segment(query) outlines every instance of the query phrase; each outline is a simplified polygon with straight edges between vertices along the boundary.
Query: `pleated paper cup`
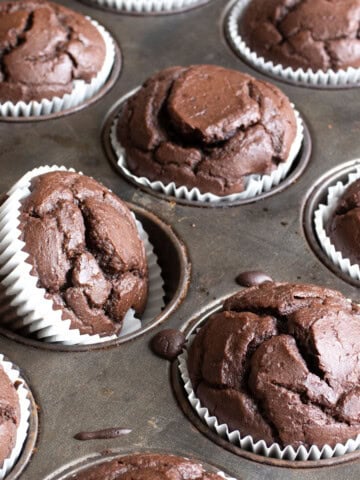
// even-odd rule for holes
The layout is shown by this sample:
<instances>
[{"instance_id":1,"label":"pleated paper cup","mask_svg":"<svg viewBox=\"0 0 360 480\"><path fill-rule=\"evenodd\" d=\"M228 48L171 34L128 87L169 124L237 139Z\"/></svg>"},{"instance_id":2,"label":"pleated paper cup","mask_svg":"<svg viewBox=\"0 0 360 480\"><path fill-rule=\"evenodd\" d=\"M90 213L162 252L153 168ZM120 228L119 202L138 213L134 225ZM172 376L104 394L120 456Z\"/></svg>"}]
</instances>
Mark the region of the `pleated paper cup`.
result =
<instances>
[{"instance_id":1,"label":"pleated paper cup","mask_svg":"<svg viewBox=\"0 0 360 480\"><path fill-rule=\"evenodd\" d=\"M314 444L308 448L301 446L297 448L290 446L282 447L277 443L268 445L264 440L255 441L251 435L244 435L238 430L230 430L229 426L224 423L220 423L216 416L211 415L208 409L202 405L199 399L196 395L191 382L187 365L188 357L187 351L195 337L193 332L188 339L186 347L182 353L178 356L180 374L183 381L188 401L197 414L206 425L224 439L237 446L243 449L265 457L295 461L317 460L326 459L343 455L354 451L360 449L360 434L354 439L350 439L344 444L337 443L334 447L326 445L320 448Z\"/></svg>"},{"instance_id":2,"label":"pleated paper cup","mask_svg":"<svg viewBox=\"0 0 360 480\"><path fill-rule=\"evenodd\" d=\"M275 64L271 61L259 56L247 46L239 31L239 23L241 23L241 18L246 8L251 0L238 0L232 7L227 17L225 26L228 38L231 45L235 52L254 67L268 74L277 76L283 80L310 86L331 87L338 87L352 85L360 82L360 68L356 68L350 67L346 69L335 71L331 69L324 71L320 70L314 71L311 69L304 70L300 68L295 70L290 67L286 67L279 64Z\"/></svg>"},{"instance_id":3,"label":"pleated paper cup","mask_svg":"<svg viewBox=\"0 0 360 480\"><path fill-rule=\"evenodd\" d=\"M111 144L117 158L117 164L124 176L130 179L140 186L148 187L157 192L180 199L184 199L195 202L202 202L220 204L233 201L250 199L270 190L281 183L287 176L300 151L303 142L304 134L304 127L299 113L292 103L297 124L297 132L287 160L279 164L276 169L269 174L263 175L258 174L248 175L245 179L245 188L243 192L223 196L219 196L209 192L203 193L197 188L188 189L186 186L179 186L172 182L166 185L161 181L152 181L145 177L138 177L131 172L128 167L125 150L117 138L117 131L118 117L115 118L110 130L110 138ZM137 91L126 95L119 101L122 106L128 98Z\"/></svg>"},{"instance_id":4,"label":"pleated paper cup","mask_svg":"<svg viewBox=\"0 0 360 480\"><path fill-rule=\"evenodd\" d=\"M90 0L100 6L115 9L121 12L143 14L153 14L170 13L188 9L208 2L205 0Z\"/></svg>"},{"instance_id":5,"label":"pleated paper cup","mask_svg":"<svg viewBox=\"0 0 360 480\"><path fill-rule=\"evenodd\" d=\"M5 459L0 469L0 480L4 479L11 470L19 458L28 434L31 408L31 404L28 395L28 391L22 378L21 378L18 370L9 360L5 359L4 355L0 354L0 365L16 389L19 401L20 409L20 419L18 427L15 445L9 457Z\"/></svg>"},{"instance_id":6,"label":"pleated paper cup","mask_svg":"<svg viewBox=\"0 0 360 480\"><path fill-rule=\"evenodd\" d=\"M340 250L338 251L328 235L326 231L326 226L337 207L339 200L346 190L352 183L360 178L360 167L357 167L354 172L349 174L347 182L343 183L339 181L334 185L329 187L325 204L320 204L314 214L314 228L319 242L323 250L331 261L344 273L348 275L355 280L360 280L360 265L358 264L351 263L350 259L344 257Z\"/></svg>"},{"instance_id":7,"label":"pleated paper cup","mask_svg":"<svg viewBox=\"0 0 360 480\"><path fill-rule=\"evenodd\" d=\"M115 47L113 39L103 26L91 18L86 17L97 29L101 35L105 43L106 51L104 63L99 73L88 84L83 80L73 80L73 91L61 97L54 97L51 99L44 99L40 101L34 101L28 102L20 101L15 104L9 101L0 104L0 117L35 117L57 113L76 107L92 97L97 93L106 82L111 72L114 63L115 55Z\"/></svg>"},{"instance_id":8,"label":"pleated paper cup","mask_svg":"<svg viewBox=\"0 0 360 480\"><path fill-rule=\"evenodd\" d=\"M218 475L226 480L238 480L233 477L231 477L227 475L223 472L222 471L218 471L217 474Z\"/></svg>"},{"instance_id":9,"label":"pleated paper cup","mask_svg":"<svg viewBox=\"0 0 360 480\"><path fill-rule=\"evenodd\" d=\"M109 341L139 330L142 324L150 321L160 313L164 306L164 284L157 258L147 234L137 219L136 223L139 235L144 244L149 274L149 288L147 304L141 319L137 318L134 310L130 309L124 317L122 330L119 335L106 336L83 334L77 329L70 328L70 319L62 320L62 310L54 310L52 299L45 298L46 290L37 286L38 277L31 274L32 265L27 262L28 254L23 251L25 244L20 238L19 219L21 203L30 193L29 187L32 178L51 171L69 171L74 172L74 170L56 166L45 166L34 169L23 176L7 193L8 198L0 207L0 274L1 300L0 304L1 320L2 324L13 331L19 331L24 335L33 335L37 338L47 342L69 345L83 345Z\"/></svg>"}]
</instances>

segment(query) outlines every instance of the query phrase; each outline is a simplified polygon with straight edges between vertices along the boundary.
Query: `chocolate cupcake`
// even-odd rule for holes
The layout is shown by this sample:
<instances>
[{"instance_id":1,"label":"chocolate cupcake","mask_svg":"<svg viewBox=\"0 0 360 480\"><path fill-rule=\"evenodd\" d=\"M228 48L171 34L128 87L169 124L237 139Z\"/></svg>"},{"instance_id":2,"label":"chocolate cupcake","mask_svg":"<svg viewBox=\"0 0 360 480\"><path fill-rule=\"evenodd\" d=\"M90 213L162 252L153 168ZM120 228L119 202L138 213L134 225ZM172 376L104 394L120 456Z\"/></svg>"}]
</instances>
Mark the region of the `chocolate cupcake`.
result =
<instances>
[{"instance_id":1,"label":"chocolate cupcake","mask_svg":"<svg viewBox=\"0 0 360 480\"><path fill-rule=\"evenodd\" d=\"M15 464L22 450L24 444L26 440L29 427L30 409L29 391L23 380L20 376L18 369L8 360L4 358L4 355L0 354L0 411L1 415L0 426L0 478L3 479L11 470Z\"/></svg>"},{"instance_id":2,"label":"chocolate cupcake","mask_svg":"<svg viewBox=\"0 0 360 480\"><path fill-rule=\"evenodd\" d=\"M197 333L189 348L187 365L193 397L191 401L198 412L204 407L208 408L207 419L212 415L216 417L217 432L221 423L230 441L238 441L242 447L256 451L256 445L261 444L261 450L268 456L296 459L320 458L344 453L360 447L359 387L360 371L360 309L358 305L350 302L339 292L314 285L307 285L268 282L243 290L227 300L220 312L212 315Z\"/></svg>"},{"instance_id":3,"label":"chocolate cupcake","mask_svg":"<svg viewBox=\"0 0 360 480\"><path fill-rule=\"evenodd\" d=\"M360 178L348 186L338 202L335 210L329 220L326 229L328 235L336 250L340 251L344 257L349 259L351 263L360 264L360 247L358 240L360 237Z\"/></svg>"},{"instance_id":4,"label":"chocolate cupcake","mask_svg":"<svg viewBox=\"0 0 360 480\"><path fill-rule=\"evenodd\" d=\"M125 456L108 461L82 471L72 476L72 480L109 480L134 479L136 478L144 480L158 479L195 480L223 480L225 477L212 473L206 472L202 465L193 461L184 458L166 454L136 454Z\"/></svg>"},{"instance_id":5,"label":"chocolate cupcake","mask_svg":"<svg viewBox=\"0 0 360 480\"><path fill-rule=\"evenodd\" d=\"M198 192L198 196L210 194L210 200L239 197L248 198L280 181L282 175L286 175L300 147L302 134L293 109L287 97L273 85L260 81L240 72L213 65L196 65L189 67L173 67L159 72L146 81L139 91L130 97L124 105L113 133L125 151L125 158L121 158L121 153L114 144L121 164L125 163L133 178L155 189L160 185L164 192L176 195L185 190L185 196L191 199L193 190Z\"/></svg>"},{"instance_id":6,"label":"chocolate cupcake","mask_svg":"<svg viewBox=\"0 0 360 480\"><path fill-rule=\"evenodd\" d=\"M314 228L320 244L323 249L332 262L339 267L341 271L347 274L353 279L360 280L360 250L357 240L360 233L360 169L357 167L349 176L345 183L339 182L329 187L327 194L326 203L319 205L314 214Z\"/></svg>"},{"instance_id":7,"label":"chocolate cupcake","mask_svg":"<svg viewBox=\"0 0 360 480\"><path fill-rule=\"evenodd\" d=\"M228 18L227 28L230 41L237 52L257 67L288 80L315 85L343 85L360 81L360 41L358 37L360 8L358 0L331 1L323 0L275 0L270 2L266 0L239 0L233 8Z\"/></svg>"},{"instance_id":8,"label":"chocolate cupcake","mask_svg":"<svg viewBox=\"0 0 360 480\"><path fill-rule=\"evenodd\" d=\"M174 13L193 8L207 3L211 0L90 0L94 3L103 7L107 7L124 13L139 14L165 14Z\"/></svg>"},{"instance_id":9,"label":"chocolate cupcake","mask_svg":"<svg viewBox=\"0 0 360 480\"><path fill-rule=\"evenodd\" d=\"M17 314L21 320L3 314L3 323L8 321L10 328L25 328L48 341L61 341L75 343L91 343L116 337L121 333L124 321L139 323L134 317L142 318L148 297L148 260L151 267L151 275L160 283L152 286L151 312L160 313L163 303L163 292L160 271L147 236L126 205L110 191L91 178L57 167L41 169L45 172L37 174L40 169L27 175L10 190L8 199L0 208L3 226L0 232L1 246L4 250L1 260L2 285L5 290L4 295L9 298L16 289L17 295L10 304L17 307Z\"/></svg>"},{"instance_id":10,"label":"chocolate cupcake","mask_svg":"<svg viewBox=\"0 0 360 480\"><path fill-rule=\"evenodd\" d=\"M0 440L0 466L2 466L4 462L10 455L15 446L16 442L17 431L20 421L20 405L18 396L14 386L0 363L0 427L1 431Z\"/></svg>"},{"instance_id":11,"label":"chocolate cupcake","mask_svg":"<svg viewBox=\"0 0 360 480\"><path fill-rule=\"evenodd\" d=\"M114 58L114 47L111 39L105 30L96 23L78 13L59 5L41 0L15 1L0 4L0 27L3 34L0 40L1 48L0 105L2 114L18 114L16 107L20 102L27 104L34 102L39 106L44 103L42 110L49 110L49 101L54 111L69 107L88 98L99 89L109 75ZM34 108L29 114L36 114ZM8 102L12 105L11 109Z\"/></svg>"}]
</instances>

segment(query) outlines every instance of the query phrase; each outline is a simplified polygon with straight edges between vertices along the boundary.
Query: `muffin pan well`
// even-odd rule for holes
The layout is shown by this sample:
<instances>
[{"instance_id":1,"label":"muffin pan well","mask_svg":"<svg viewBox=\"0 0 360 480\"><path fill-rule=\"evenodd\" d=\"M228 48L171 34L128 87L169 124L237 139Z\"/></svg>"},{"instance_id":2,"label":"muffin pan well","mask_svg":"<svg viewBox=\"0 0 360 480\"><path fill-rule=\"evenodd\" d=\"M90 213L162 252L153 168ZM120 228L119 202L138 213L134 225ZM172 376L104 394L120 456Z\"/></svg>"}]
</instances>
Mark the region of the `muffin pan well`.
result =
<instances>
[{"instance_id":1,"label":"muffin pan well","mask_svg":"<svg viewBox=\"0 0 360 480\"><path fill-rule=\"evenodd\" d=\"M222 207L240 205L257 201L280 192L295 182L304 171L310 159L311 153L311 137L307 126L300 114L296 112L297 118L302 134L302 139L301 146L288 172L284 178L270 188L265 188L261 193L245 198L241 198L218 200L214 201L196 198L188 198L189 190L186 188L187 194L181 194L181 188L177 189L177 193L164 193L169 191L169 184L161 187L152 188L153 185L160 182L153 181L150 186L148 178L144 183L144 178L135 176L128 168L121 164L117 154L121 149L120 144L116 137L116 127L121 108L125 101L135 93L138 89L134 89L120 99L110 113L105 122L102 134L102 138L105 151L113 167L128 181L145 192L156 196L161 199L172 201L185 205L203 207ZM120 154L125 159L127 155Z\"/></svg>"},{"instance_id":2,"label":"muffin pan well","mask_svg":"<svg viewBox=\"0 0 360 480\"><path fill-rule=\"evenodd\" d=\"M68 115L79 111L96 102L104 96L114 85L120 74L122 66L122 57L120 48L112 36L114 51L114 58L112 67L108 76L104 84L99 88L88 98L76 105L56 112L49 113L45 113L38 115L34 115L26 116L22 114L19 116L12 116L0 115L0 121L11 122L23 122L46 121Z\"/></svg>"},{"instance_id":3,"label":"muffin pan well","mask_svg":"<svg viewBox=\"0 0 360 480\"><path fill-rule=\"evenodd\" d=\"M315 219L315 212L318 208L320 204L327 204L328 188L334 186L339 182L347 184L349 175L357 172L360 167L360 160L356 159L342 164L324 174L313 186L309 192L303 211L303 225L306 237L310 245L314 252L318 257L333 273L356 287L360 287L360 280L356 278L352 278L349 274L341 270L339 266L333 262L331 258L326 253L322 247L315 229L314 221Z\"/></svg>"},{"instance_id":4,"label":"muffin pan well","mask_svg":"<svg viewBox=\"0 0 360 480\"><path fill-rule=\"evenodd\" d=\"M213 315L223 310L223 305L228 298L224 298L220 304L212 305L209 310L196 317L189 320L182 328L186 337L186 342L184 350L172 364L171 369L171 378L174 391L180 405L185 414L198 430L226 449L246 458L273 465L291 467L313 468L319 465L331 465L346 462L351 458L360 458L360 451L350 447L349 453L343 455L332 454L327 446L324 452L314 451L314 449L301 450L281 447L281 452L278 444L270 444L260 440L254 441L250 435L235 429L231 429L224 421L220 421L217 413L218 409L212 404L215 412L211 413L210 408L203 404L192 387L187 363L189 356L190 346L199 331ZM212 343L214 349L219 356L219 344ZM231 345L225 354L231 356ZM207 355L208 350L203 350L203 354ZM214 365L216 372L219 365ZM321 460L314 459L321 456ZM209 375L209 371L203 376ZM208 334L204 337L209 339Z\"/></svg>"},{"instance_id":5,"label":"muffin pan well","mask_svg":"<svg viewBox=\"0 0 360 480\"><path fill-rule=\"evenodd\" d=\"M120 451L102 455L97 454L87 458L81 459L73 464L61 469L48 477L44 480L70 480L73 475L81 473L84 471L93 467L100 466L104 463L113 461L129 455L138 455L140 456L148 454L153 455L155 454L168 455L170 452L159 451L150 449L143 451L124 452ZM190 456L185 459L190 460L202 465L206 472L218 474L226 480L235 480L235 479L221 471L216 466L212 465L193 457ZM175 455L173 451L169 455Z\"/></svg>"},{"instance_id":6,"label":"muffin pan well","mask_svg":"<svg viewBox=\"0 0 360 480\"><path fill-rule=\"evenodd\" d=\"M316 283L337 289L353 299L358 298L358 289L330 271L310 249L302 229L301 207L314 183L325 173L349 160L360 157L359 89L336 90L300 88L283 82L275 81L297 107L309 130L312 142L311 158L303 172L283 191L255 202L228 208L197 208L149 194L129 183L111 165L102 144L104 125L119 99L157 70L173 65L212 63L241 70L264 80L270 80L235 57L222 32L228 0L214 0L201 7L176 15L148 16L118 15L80 2L60 1L66 5L94 18L110 32L121 47L124 61L122 73L108 93L95 102L73 114L40 121L0 121L0 191L4 192L27 171L44 164L61 164L94 177L128 202L152 213L169 227L164 230L155 222L152 227L172 281L168 299L177 297L179 277L188 279L174 243L169 249L162 249L169 230L184 242L191 265L191 276L186 296L158 326L123 344L83 351L58 351L57 347L41 348L34 342L1 330L0 351L22 368L39 405L40 430L35 451L21 475L22 480L43 480L77 461L105 451L128 452L156 450L197 458L215 465L236 479L301 480L318 480L359 478L360 460L353 453L341 459L341 463L320 460L311 469L294 462L285 463L267 462L262 457L228 449L194 426L180 407L172 389L168 362L155 356L148 347L152 335L163 328L181 328L191 319L200 318L223 299L238 290L235 280L239 273L251 270L262 270L277 280ZM81 431L91 431L111 427L132 428L132 433L110 440L77 441L72 436Z\"/></svg>"},{"instance_id":7,"label":"muffin pan well","mask_svg":"<svg viewBox=\"0 0 360 480\"><path fill-rule=\"evenodd\" d=\"M212 0L132 0L80 0L89 5L116 13L127 15L144 15L148 16L159 15L169 15L177 13L181 13L191 9L202 6Z\"/></svg>"},{"instance_id":8,"label":"muffin pan well","mask_svg":"<svg viewBox=\"0 0 360 480\"><path fill-rule=\"evenodd\" d=\"M157 258L157 262L161 270L161 276L163 280L164 300L164 306L159 314L152 318L148 318L141 323L141 328L130 333L118 336L118 338L106 341L91 343L87 345L76 344L67 346L66 344L53 342L48 342L45 338L43 341L36 339L36 335L28 332L26 328L17 330L6 329L6 325L4 325L3 332L11 338L18 339L23 342L37 345L40 347L66 351L73 350L81 350L101 348L107 347L113 345L119 345L144 333L166 319L177 307L184 298L189 284L191 267L187 257L186 248L172 230L172 229L153 214L142 208L129 204L129 207L141 224L148 236ZM12 307L12 311L6 310L6 316L16 317L16 309ZM13 300L11 296L9 300L3 299L4 305ZM172 260L170 265L168 261L170 257ZM0 307L0 313L5 310Z\"/></svg>"}]
</instances>

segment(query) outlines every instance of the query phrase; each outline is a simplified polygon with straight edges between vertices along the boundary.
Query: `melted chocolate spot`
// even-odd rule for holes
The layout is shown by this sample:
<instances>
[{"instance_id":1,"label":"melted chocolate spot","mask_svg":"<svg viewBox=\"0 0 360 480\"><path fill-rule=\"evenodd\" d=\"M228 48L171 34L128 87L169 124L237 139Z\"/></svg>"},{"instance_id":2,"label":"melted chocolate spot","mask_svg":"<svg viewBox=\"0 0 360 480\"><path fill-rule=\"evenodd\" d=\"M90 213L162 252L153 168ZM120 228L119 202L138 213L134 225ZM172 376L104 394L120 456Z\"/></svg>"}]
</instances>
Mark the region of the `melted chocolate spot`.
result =
<instances>
[{"instance_id":1,"label":"melted chocolate spot","mask_svg":"<svg viewBox=\"0 0 360 480\"><path fill-rule=\"evenodd\" d=\"M185 335L181 331L174 329L165 329L158 333L152 338L151 343L151 348L154 353L159 356L166 359L171 360L175 359L181 352L185 342Z\"/></svg>"},{"instance_id":2,"label":"melted chocolate spot","mask_svg":"<svg viewBox=\"0 0 360 480\"><path fill-rule=\"evenodd\" d=\"M236 278L236 282L241 286L248 287L259 285L266 282L273 282L273 280L270 276L265 273L261 271L246 271L248 272L243 272L239 274Z\"/></svg>"},{"instance_id":3,"label":"melted chocolate spot","mask_svg":"<svg viewBox=\"0 0 360 480\"><path fill-rule=\"evenodd\" d=\"M93 440L98 439L111 439L116 438L120 436L129 434L133 430L126 428L113 427L115 428L110 428L96 431L88 432L80 432L75 435L74 434L74 438L81 441Z\"/></svg>"}]
</instances>

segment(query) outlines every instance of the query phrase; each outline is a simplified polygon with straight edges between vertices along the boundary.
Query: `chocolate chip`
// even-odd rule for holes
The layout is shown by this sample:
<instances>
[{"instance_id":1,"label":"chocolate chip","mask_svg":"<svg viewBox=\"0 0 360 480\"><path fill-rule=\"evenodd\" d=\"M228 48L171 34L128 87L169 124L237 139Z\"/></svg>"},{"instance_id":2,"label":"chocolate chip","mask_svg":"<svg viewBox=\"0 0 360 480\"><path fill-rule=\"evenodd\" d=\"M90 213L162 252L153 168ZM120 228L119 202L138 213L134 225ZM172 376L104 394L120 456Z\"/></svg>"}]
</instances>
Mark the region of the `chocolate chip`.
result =
<instances>
[{"instance_id":1,"label":"chocolate chip","mask_svg":"<svg viewBox=\"0 0 360 480\"><path fill-rule=\"evenodd\" d=\"M161 331L154 336L151 341L151 348L154 353L159 356L166 359L171 360L175 358L181 353L183 346L185 342L185 335L181 331L174 329L166 329Z\"/></svg>"},{"instance_id":2,"label":"chocolate chip","mask_svg":"<svg viewBox=\"0 0 360 480\"><path fill-rule=\"evenodd\" d=\"M270 276L265 273L261 271L246 271L248 272L243 272L239 274L236 278L236 282L240 285L246 287L254 286L259 285L265 282L273 282L273 280Z\"/></svg>"}]
</instances>

